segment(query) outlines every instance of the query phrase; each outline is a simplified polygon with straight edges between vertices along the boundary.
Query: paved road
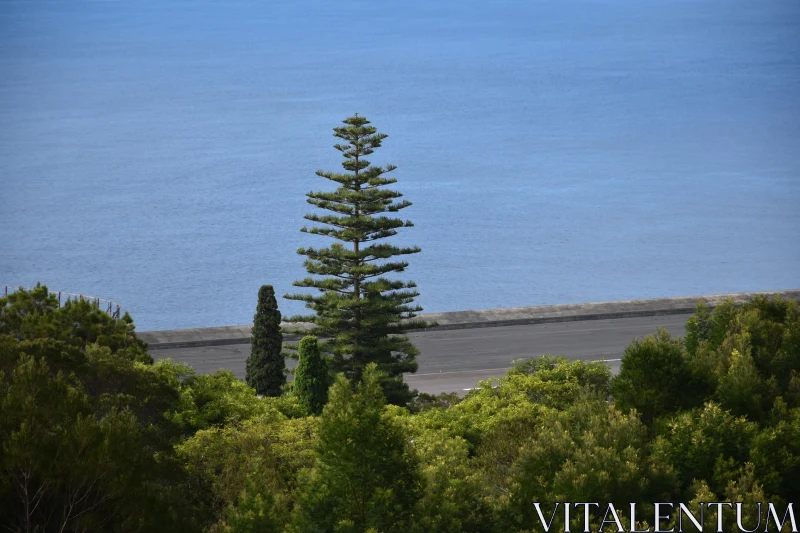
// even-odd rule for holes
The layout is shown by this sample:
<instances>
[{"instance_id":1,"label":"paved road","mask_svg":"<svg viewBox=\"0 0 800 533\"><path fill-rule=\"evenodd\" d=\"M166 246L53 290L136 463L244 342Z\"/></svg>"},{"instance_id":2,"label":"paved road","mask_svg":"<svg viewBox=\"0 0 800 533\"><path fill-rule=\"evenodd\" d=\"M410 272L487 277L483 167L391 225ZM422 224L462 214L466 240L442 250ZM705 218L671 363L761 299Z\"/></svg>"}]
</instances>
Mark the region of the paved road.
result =
<instances>
[{"instance_id":1,"label":"paved road","mask_svg":"<svg viewBox=\"0 0 800 533\"><path fill-rule=\"evenodd\" d=\"M454 391L461 392L475 386L478 381L504 374L512 360L545 354L565 356L569 359L591 361L602 359L608 361L614 372L618 371L619 361L626 346L635 338L654 333L658 327L665 327L672 335L685 335L684 325L690 315L668 315L664 316L605 320L595 320L546 324L422 332L411 334L410 338L422 353L418 356L419 368L417 374L407 375L406 380L412 388L435 394ZM176 361L191 364L199 373L210 373L222 368L231 370L240 378L244 378L246 358L249 354L249 344L152 350L154 358L171 358Z\"/></svg>"}]
</instances>

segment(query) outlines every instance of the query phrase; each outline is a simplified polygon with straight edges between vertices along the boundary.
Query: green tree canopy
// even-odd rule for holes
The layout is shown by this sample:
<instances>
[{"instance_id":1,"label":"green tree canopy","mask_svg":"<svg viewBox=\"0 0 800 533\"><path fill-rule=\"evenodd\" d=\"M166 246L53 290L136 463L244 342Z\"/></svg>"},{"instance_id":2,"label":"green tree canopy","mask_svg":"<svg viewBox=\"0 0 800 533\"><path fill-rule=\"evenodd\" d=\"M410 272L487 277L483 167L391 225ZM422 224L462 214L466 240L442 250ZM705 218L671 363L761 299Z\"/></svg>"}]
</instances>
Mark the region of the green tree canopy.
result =
<instances>
[{"instance_id":1,"label":"green tree canopy","mask_svg":"<svg viewBox=\"0 0 800 533\"><path fill-rule=\"evenodd\" d=\"M623 356L619 375L613 381L613 395L618 405L623 409L635 408L642 415L642 421L650 427L657 417L683 409L690 408L702 402L703 397L709 392L705 381L694 373L685 358L681 339L671 337L666 330L661 329L654 335L650 335L641 340L636 339L627 347Z\"/></svg>"},{"instance_id":2,"label":"green tree canopy","mask_svg":"<svg viewBox=\"0 0 800 533\"><path fill-rule=\"evenodd\" d=\"M132 324L118 330L91 305L73 305L66 314L42 287L5 300L0 308L0 496L0 523L13 531L176 531L243 532L254 531L394 533L494 533L542 531L533 501L542 502L547 517L553 502L613 502L621 510L638 501L641 530L654 514L651 502L684 501L697 512L702 501L745 502L745 523L752 528L758 521L756 502L774 502L781 510L800 493L800 367L797 349L800 327L796 302L757 299L738 308L728 301L711 311L701 308L688 324L686 345L663 332L633 343L627 350L621 376L612 382L609 366L546 356L516 361L504 377L487 379L461 399L454 395L420 397L411 410L386 403L383 378L375 362L365 365L360 382L353 383L342 373L328 391L329 373L314 337L302 339L294 395L262 396L227 370L199 376L190 367L164 359L150 365L143 345L135 341ZM582 530L583 514L572 513L571 530ZM701 372L707 377L695 391L688 380ZM594 511L589 520L596 531L604 515ZM563 528L563 513L558 512L551 530ZM716 530L714 517L706 512L705 528ZM735 512L727 509L724 522L731 526ZM654 423L643 425L639 411Z\"/></svg>"},{"instance_id":3,"label":"green tree canopy","mask_svg":"<svg viewBox=\"0 0 800 533\"><path fill-rule=\"evenodd\" d=\"M687 360L695 375L704 375L709 389L707 393L724 408L758 422L764 422L779 397L791 408L800 407L800 310L796 301L759 296L737 308L732 300L721 303L711 311L703 304L699 304L696 312L687 323L686 351Z\"/></svg>"},{"instance_id":4,"label":"green tree canopy","mask_svg":"<svg viewBox=\"0 0 800 533\"><path fill-rule=\"evenodd\" d=\"M422 483L418 461L400 425L385 408L385 399L381 390L380 377L374 362L365 367L362 382L354 386L340 373L330 391L330 398L320 419L317 464L302 484L295 516L296 531L342 531L364 533L370 528L385 533L403 533L410 530L414 509L421 495Z\"/></svg>"},{"instance_id":5,"label":"green tree canopy","mask_svg":"<svg viewBox=\"0 0 800 533\"><path fill-rule=\"evenodd\" d=\"M69 303L60 308L44 287L17 292L0 304L0 491L0 523L16 531L196 531L207 516L184 489L185 478L171 448L183 435L167 414L179 405L180 395L168 378L152 364L143 343L135 340L132 321L116 320L86 302Z\"/></svg>"},{"instance_id":6,"label":"green tree canopy","mask_svg":"<svg viewBox=\"0 0 800 533\"><path fill-rule=\"evenodd\" d=\"M655 454L668 460L674 467L683 486L688 487L695 480L705 480L714 492L721 493L729 480L736 477L748 456L751 442L758 430L758 425L741 417L736 417L713 402L708 402L703 407L684 412L674 416L665 421L653 445Z\"/></svg>"},{"instance_id":7,"label":"green tree canopy","mask_svg":"<svg viewBox=\"0 0 800 533\"><path fill-rule=\"evenodd\" d=\"M134 322L127 312L118 320L102 310L94 302L70 299L60 306L58 301L45 285L39 284L29 291L22 288L0 299L0 334L8 334L20 340L48 338L65 342L85 350L87 345L96 344L107 347L119 356L151 364L153 360L147 351L147 344L136 337Z\"/></svg>"}]
</instances>

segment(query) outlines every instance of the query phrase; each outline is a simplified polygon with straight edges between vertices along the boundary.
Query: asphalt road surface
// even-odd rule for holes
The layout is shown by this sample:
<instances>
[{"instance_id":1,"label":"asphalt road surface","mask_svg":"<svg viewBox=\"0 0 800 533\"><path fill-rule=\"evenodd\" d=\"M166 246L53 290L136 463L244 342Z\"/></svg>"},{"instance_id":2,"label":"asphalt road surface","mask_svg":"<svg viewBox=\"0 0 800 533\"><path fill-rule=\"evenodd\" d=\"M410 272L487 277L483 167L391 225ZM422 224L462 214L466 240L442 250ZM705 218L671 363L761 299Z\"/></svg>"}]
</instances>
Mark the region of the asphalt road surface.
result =
<instances>
[{"instance_id":1,"label":"asphalt road surface","mask_svg":"<svg viewBox=\"0 0 800 533\"><path fill-rule=\"evenodd\" d=\"M546 324L419 332L408 335L420 351L418 373L406 375L406 380L412 388L434 394L445 392L462 392L476 386L478 381L503 375L514 359L533 357L548 354L574 360L593 361L606 360L616 374L625 347L635 338L654 333L658 327L665 327L672 335L683 336L688 315L668 315L664 316L568 322ZM244 378L246 359L250 352L249 344L152 350L153 358L171 358L177 362L188 363L199 373L212 373L220 369L231 369L239 378ZM294 367L294 361L288 361L290 367Z\"/></svg>"}]
</instances>

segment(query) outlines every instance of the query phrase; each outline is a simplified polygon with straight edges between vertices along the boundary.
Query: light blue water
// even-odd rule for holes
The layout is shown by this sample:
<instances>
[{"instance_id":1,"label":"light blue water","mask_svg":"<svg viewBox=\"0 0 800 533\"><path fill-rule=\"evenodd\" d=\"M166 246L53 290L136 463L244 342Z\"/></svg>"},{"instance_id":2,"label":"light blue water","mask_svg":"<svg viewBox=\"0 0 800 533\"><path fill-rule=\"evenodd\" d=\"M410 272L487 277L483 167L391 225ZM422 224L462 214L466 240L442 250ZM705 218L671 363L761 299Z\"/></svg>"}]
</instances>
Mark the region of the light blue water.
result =
<instances>
[{"instance_id":1,"label":"light blue water","mask_svg":"<svg viewBox=\"0 0 800 533\"><path fill-rule=\"evenodd\" d=\"M314 171L340 168L330 129L355 111L391 136L370 160L397 165L398 187L414 205L402 213L417 225L395 242L421 245L423 252L411 257L406 279L416 280L426 312L791 288L800 286L800 2L796 0L502 0L190 1L0 1L0 285L45 282L52 288L86 293L122 302L142 330L248 323L252 319L259 285L270 282L281 295L305 274L298 246L327 244L325 238L304 235L305 191L329 187ZM303 310L296 302L280 301L285 315Z\"/></svg>"}]
</instances>

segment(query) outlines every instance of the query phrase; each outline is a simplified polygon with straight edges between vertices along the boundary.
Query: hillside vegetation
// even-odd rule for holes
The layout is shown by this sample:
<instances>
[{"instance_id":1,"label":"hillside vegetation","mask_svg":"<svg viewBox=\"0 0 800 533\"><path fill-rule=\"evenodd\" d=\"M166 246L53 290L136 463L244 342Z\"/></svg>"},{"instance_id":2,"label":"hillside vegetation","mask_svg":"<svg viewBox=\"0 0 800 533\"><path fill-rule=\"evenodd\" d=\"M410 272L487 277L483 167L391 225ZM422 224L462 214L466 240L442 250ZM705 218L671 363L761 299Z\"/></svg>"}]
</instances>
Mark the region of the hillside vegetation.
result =
<instances>
[{"instance_id":1,"label":"hillside vegetation","mask_svg":"<svg viewBox=\"0 0 800 533\"><path fill-rule=\"evenodd\" d=\"M709 310L701 305L688 322L685 340L660 330L627 346L617 378L604 363L572 362L548 356L516 361L507 375L484 382L465 397L419 395L405 408L387 404L376 365L368 364L357 384L336 376L319 415L309 415L309 404L291 393L265 398L227 371L205 376L167 359L154 362L136 336L131 317L115 321L87 302L72 302L60 307L43 286L0 299L0 502L0 522L12 531L451 532L519 532L543 530L533 502L542 502L548 516L554 502L612 502L622 510L637 501L643 518L654 516L651 502L770 502L784 506L800 495L800 319L797 302L759 298L737 309L730 301ZM746 506L745 523L755 525L756 506ZM573 531L582 531L583 517L573 517ZM563 529L563 515L557 514L553 530ZM595 529L604 516L591 515ZM709 514L707 531L715 530Z\"/></svg>"}]
</instances>

